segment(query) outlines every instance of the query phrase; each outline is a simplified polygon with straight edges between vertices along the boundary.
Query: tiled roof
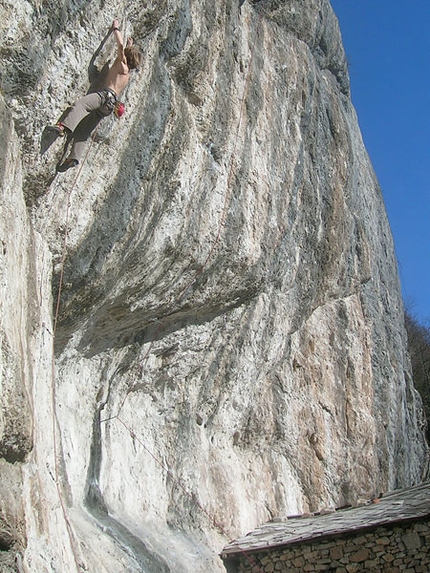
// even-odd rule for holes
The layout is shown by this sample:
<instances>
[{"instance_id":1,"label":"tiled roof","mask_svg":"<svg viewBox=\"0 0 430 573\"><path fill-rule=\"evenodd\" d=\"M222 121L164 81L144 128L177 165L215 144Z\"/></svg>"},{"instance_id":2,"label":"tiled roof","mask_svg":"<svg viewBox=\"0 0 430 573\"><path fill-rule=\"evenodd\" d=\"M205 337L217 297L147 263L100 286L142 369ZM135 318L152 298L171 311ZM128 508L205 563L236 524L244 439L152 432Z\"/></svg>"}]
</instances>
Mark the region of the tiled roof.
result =
<instances>
[{"instance_id":1,"label":"tiled roof","mask_svg":"<svg viewBox=\"0 0 430 573\"><path fill-rule=\"evenodd\" d=\"M416 520L430 515L430 482L407 489L395 491L385 495L367 505L334 511L330 513L301 517L288 518L283 522L270 522L251 532L243 538L235 541L225 547L221 557L226 558L237 553L262 551L292 544L331 537L340 534L353 533L366 529L398 522Z\"/></svg>"}]
</instances>

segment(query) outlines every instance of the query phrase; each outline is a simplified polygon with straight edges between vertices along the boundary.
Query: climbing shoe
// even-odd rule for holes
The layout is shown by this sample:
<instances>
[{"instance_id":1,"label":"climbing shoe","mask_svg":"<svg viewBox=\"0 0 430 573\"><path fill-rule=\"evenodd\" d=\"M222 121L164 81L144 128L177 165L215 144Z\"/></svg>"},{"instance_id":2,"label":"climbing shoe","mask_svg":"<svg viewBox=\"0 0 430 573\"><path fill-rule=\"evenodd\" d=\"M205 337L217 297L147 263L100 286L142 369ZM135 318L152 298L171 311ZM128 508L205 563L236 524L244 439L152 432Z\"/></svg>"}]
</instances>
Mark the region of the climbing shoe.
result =
<instances>
[{"instance_id":1,"label":"climbing shoe","mask_svg":"<svg viewBox=\"0 0 430 573\"><path fill-rule=\"evenodd\" d=\"M47 126L46 130L54 133L61 137L63 137L66 135L67 129L62 123L58 123L54 125Z\"/></svg>"},{"instance_id":2,"label":"climbing shoe","mask_svg":"<svg viewBox=\"0 0 430 573\"><path fill-rule=\"evenodd\" d=\"M57 166L57 169L56 167L57 172L64 172L71 168L76 167L74 166L78 165L78 161L75 159L71 158L67 158L63 163Z\"/></svg>"}]
</instances>

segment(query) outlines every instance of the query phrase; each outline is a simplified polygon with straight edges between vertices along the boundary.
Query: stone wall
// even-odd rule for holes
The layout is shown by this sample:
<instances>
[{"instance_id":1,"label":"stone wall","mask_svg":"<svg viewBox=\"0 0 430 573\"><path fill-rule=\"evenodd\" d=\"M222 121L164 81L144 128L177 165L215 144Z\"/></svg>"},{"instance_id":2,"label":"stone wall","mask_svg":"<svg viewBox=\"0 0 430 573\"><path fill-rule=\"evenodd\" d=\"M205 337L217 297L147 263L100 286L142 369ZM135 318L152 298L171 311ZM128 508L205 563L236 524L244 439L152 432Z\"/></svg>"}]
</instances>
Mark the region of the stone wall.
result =
<instances>
[{"instance_id":1,"label":"stone wall","mask_svg":"<svg viewBox=\"0 0 430 573\"><path fill-rule=\"evenodd\" d=\"M398 525L389 528L380 526L374 530L356 535L344 536L323 541L296 545L282 549L258 554L243 555L239 564L235 567L228 568L229 573L302 573L306 572L357 573L364 571L392 573L427 573L430 569L430 519L423 521Z\"/></svg>"}]
</instances>

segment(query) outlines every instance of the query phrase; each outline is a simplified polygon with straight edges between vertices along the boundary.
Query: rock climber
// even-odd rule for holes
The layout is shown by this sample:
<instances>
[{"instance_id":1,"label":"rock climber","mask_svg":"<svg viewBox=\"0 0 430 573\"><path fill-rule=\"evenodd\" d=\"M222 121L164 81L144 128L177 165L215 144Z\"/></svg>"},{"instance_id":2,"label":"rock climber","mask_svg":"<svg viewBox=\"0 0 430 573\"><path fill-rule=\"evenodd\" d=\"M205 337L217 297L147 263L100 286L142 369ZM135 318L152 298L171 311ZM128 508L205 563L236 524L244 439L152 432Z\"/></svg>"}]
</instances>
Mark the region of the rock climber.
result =
<instances>
[{"instance_id":1,"label":"rock climber","mask_svg":"<svg viewBox=\"0 0 430 573\"><path fill-rule=\"evenodd\" d=\"M56 124L45 128L61 137L67 136L71 139L72 145L70 152L67 158L57 166L57 171L64 172L78 164L82 156L86 142L102 118L108 116L114 111L119 118L124 111L124 104L119 101L119 96L126 86L130 78L130 72L139 66L142 56L138 48L134 46L131 37L125 47L119 27L118 20L114 19L111 29L114 34L118 52L115 60L107 73L103 88L99 91L90 93L76 101L64 117Z\"/></svg>"}]
</instances>

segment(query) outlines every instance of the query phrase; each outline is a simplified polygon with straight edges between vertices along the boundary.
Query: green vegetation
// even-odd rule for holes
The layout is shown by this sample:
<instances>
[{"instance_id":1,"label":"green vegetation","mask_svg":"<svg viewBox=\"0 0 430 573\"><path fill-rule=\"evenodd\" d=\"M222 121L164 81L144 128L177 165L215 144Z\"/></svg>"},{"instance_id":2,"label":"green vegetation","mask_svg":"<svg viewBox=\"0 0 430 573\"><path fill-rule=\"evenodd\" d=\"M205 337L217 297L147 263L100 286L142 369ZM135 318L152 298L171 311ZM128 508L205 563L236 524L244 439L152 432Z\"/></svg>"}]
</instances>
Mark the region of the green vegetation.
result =
<instances>
[{"instance_id":1,"label":"green vegetation","mask_svg":"<svg viewBox=\"0 0 430 573\"><path fill-rule=\"evenodd\" d=\"M408 347L412 363L414 385L419 392L423 401L423 405L427 421L430 422L430 326L424 326L418 322L407 310L405 313L405 323L408 336ZM426 438L430 444L430 427L427 425Z\"/></svg>"}]
</instances>

